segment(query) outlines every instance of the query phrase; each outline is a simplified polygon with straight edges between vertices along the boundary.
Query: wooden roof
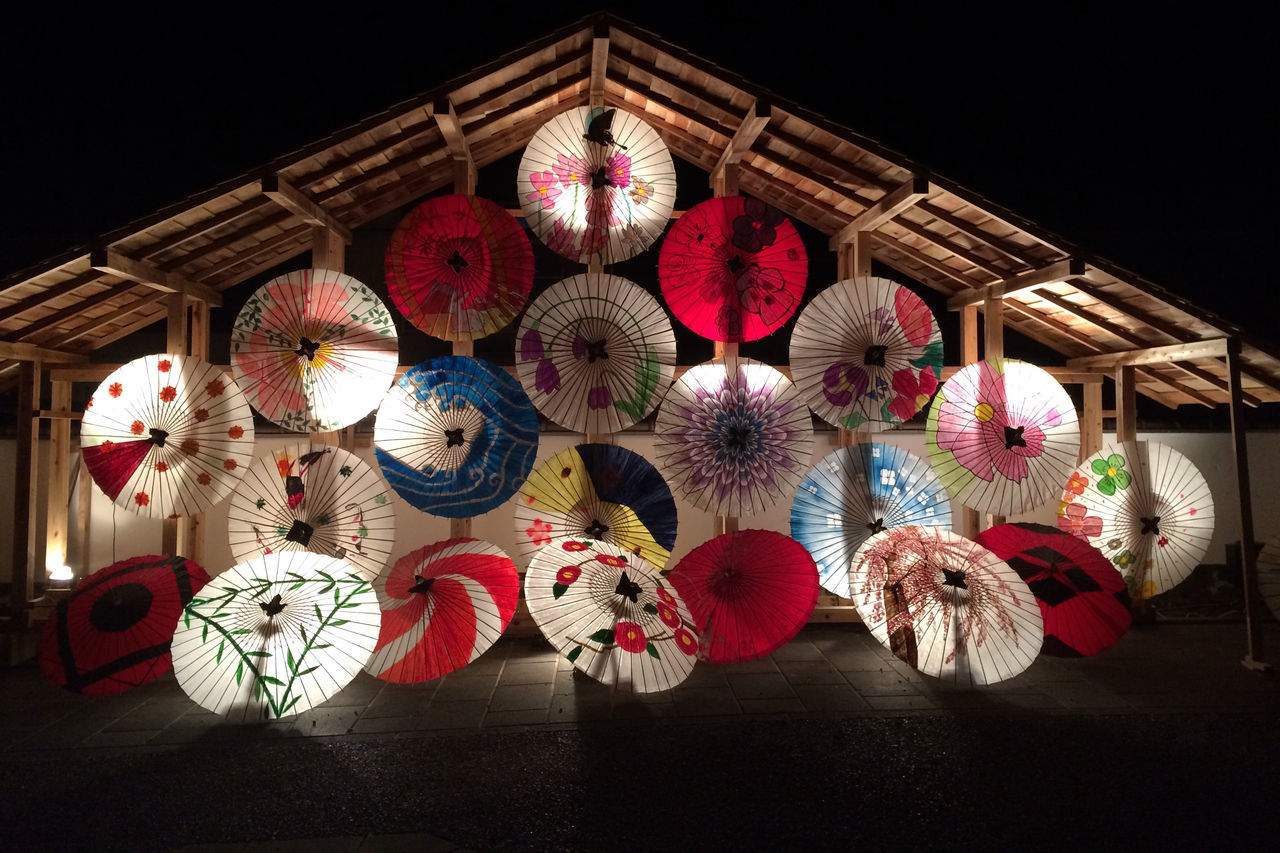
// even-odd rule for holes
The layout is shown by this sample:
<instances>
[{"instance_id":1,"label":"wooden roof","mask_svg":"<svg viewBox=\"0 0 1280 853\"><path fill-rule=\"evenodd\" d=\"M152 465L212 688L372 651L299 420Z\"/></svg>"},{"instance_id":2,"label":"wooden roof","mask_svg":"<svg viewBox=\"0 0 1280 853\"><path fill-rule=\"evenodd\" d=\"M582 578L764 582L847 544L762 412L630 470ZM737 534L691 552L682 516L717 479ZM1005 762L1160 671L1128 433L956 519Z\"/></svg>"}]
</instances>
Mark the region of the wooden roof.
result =
<instances>
[{"instance_id":1,"label":"wooden roof","mask_svg":"<svg viewBox=\"0 0 1280 853\"><path fill-rule=\"evenodd\" d=\"M959 302L975 300L992 285L1005 294L1005 324L1049 345L1069 358L1233 336L1242 339L1245 402L1280 402L1280 350L1181 298L1045 230L900 154L766 91L615 16L595 15L311 145L28 269L0 279L0 352L17 357L32 346L84 354L163 319L166 310L155 291L186 289L212 295L310 250L313 226L325 221L351 230L454 182L447 97L478 168L523 148L538 127L558 111L587 103L592 85L603 88L605 103L635 113L656 127L674 154L710 172L734 141L753 137L740 162L739 187L825 233L837 236L854 221L871 227L873 258ZM1167 405L1228 401L1225 360L1189 349L1176 359L1137 367L1138 391ZM0 381L13 375L14 361L0 361Z\"/></svg>"}]
</instances>

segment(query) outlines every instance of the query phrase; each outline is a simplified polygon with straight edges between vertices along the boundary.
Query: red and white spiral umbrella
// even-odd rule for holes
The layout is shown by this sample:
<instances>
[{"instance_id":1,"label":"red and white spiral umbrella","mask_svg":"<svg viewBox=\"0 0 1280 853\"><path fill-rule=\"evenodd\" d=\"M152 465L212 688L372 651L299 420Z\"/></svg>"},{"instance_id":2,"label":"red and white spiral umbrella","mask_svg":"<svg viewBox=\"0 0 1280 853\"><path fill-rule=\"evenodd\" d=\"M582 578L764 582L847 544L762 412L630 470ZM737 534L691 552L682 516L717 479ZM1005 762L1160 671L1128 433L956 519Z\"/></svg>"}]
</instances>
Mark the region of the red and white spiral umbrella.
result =
<instances>
[{"instance_id":1,"label":"red and white spiral umbrella","mask_svg":"<svg viewBox=\"0 0 1280 853\"><path fill-rule=\"evenodd\" d=\"M231 366L251 405L266 418L289 430L300 432L332 431L351 425L376 408L395 377L398 360L397 332L390 312L373 291L349 275L324 269L307 269L280 275L258 289L247 301L237 317L231 337Z\"/></svg>"},{"instance_id":2,"label":"red and white spiral umbrella","mask_svg":"<svg viewBox=\"0 0 1280 853\"><path fill-rule=\"evenodd\" d=\"M117 504L148 518L162 518L195 515L224 500L238 484L253 456L254 432L252 413L237 384L225 372L201 360L181 355L148 355L122 365L102 382L87 404L81 426L80 440L86 468L100 489Z\"/></svg>"},{"instance_id":3,"label":"red and white spiral umbrella","mask_svg":"<svg viewBox=\"0 0 1280 853\"><path fill-rule=\"evenodd\" d=\"M655 129L623 109L576 107L556 115L535 132L522 157L516 184L527 225L550 249L571 260L586 263L595 259L606 265L628 259L649 247L666 227L675 203L675 171L671 156Z\"/></svg>"},{"instance_id":4,"label":"red and white spiral umbrella","mask_svg":"<svg viewBox=\"0 0 1280 853\"><path fill-rule=\"evenodd\" d=\"M400 683L423 683L465 666L491 647L510 623L519 598L519 579L514 562L498 547L476 539L462 538L435 543L406 554L380 575L375 584L382 613L381 629L376 648L365 669L384 681Z\"/></svg>"}]
</instances>

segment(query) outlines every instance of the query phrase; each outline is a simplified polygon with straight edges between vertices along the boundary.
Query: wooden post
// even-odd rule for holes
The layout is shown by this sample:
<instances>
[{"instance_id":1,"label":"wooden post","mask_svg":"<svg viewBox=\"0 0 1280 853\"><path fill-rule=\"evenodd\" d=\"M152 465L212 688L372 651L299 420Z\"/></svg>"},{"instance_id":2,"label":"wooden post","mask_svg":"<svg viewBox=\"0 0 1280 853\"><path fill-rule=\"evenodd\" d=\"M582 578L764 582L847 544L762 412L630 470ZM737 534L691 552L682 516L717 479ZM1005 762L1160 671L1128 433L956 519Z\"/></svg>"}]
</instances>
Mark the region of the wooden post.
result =
<instances>
[{"instance_id":1,"label":"wooden post","mask_svg":"<svg viewBox=\"0 0 1280 853\"><path fill-rule=\"evenodd\" d=\"M178 525L177 553L203 566L205 556L205 513L198 513L181 520ZM207 303L197 300L189 303L189 336L190 340L188 354L206 361L209 357L209 307Z\"/></svg>"},{"instance_id":2,"label":"wooden post","mask_svg":"<svg viewBox=\"0 0 1280 853\"><path fill-rule=\"evenodd\" d=\"M15 467L13 472L14 498L12 550L12 570L10 592L11 632L17 636L26 628L28 603L34 596L35 535L38 488L37 472L38 458L38 421L33 415L39 407L41 367L40 362L24 361L20 363L16 398L17 408Z\"/></svg>"},{"instance_id":3,"label":"wooden post","mask_svg":"<svg viewBox=\"0 0 1280 853\"><path fill-rule=\"evenodd\" d=\"M713 345L713 359L737 359L739 352L739 344L735 342L728 342L716 341ZM722 516L716 515L714 523L714 535L719 535L730 532L736 532L739 528L739 518L735 516Z\"/></svg>"},{"instance_id":4,"label":"wooden post","mask_svg":"<svg viewBox=\"0 0 1280 853\"><path fill-rule=\"evenodd\" d=\"M1245 411L1242 392L1240 363L1241 345L1238 338L1230 338L1227 359L1230 400L1230 415L1240 521L1240 545L1246 633L1246 654L1242 660L1244 667L1253 670L1267 670L1269 666L1264 659L1261 633L1259 629L1257 561L1257 554L1254 547L1254 532L1247 446L1247 433L1243 419Z\"/></svg>"},{"instance_id":5,"label":"wooden post","mask_svg":"<svg viewBox=\"0 0 1280 853\"><path fill-rule=\"evenodd\" d=\"M90 541L90 520L92 496L94 485L82 455L79 460L77 486L77 527L78 551L76 564L79 570L78 576L82 578L92 572Z\"/></svg>"},{"instance_id":6,"label":"wooden post","mask_svg":"<svg viewBox=\"0 0 1280 853\"><path fill-rule=\"evenodd\" d=\"M870 231L856 231L853 241L837 245L837 278L842 281L854 277L863 278L871 276L871 246ZM837 447L849 447L870 440L869 431L837 428Z\"/></svg>"},{"instance_id":7,"label":"wooden post","mask_svg":"<svg viewBox=\"0 0 1280 853\"><path fill-rule=\"evenodd\" d=\"M1003 317L1004 309L1002 296L989 296L984 301L984 343L983 356L984 360L1000 359L1004 358ZM1004 516L987 513L986 518L986 528L1002 525L1006 521Z\"/></svg>"},{"instance_id":8,"label":"wooden post","mask_svg":"<svg viewBox=\"0 0 1280 853\"><path fill-rule=\"evenodd\" d=\"M71 453L70 430L71 422L69 418L55 418L50 420L50 452L48 465L44 569L47 574L64 565L69 565L69 529L70 461ZM69 412L71 407L71 383L64 381L51 382L50 409L55 412Z\"/></svg>"},{"instance_id":9,"label":"wooden post","mask_svg":"<svg viewBox=\"0 0 1280 853\"><path fill-rule=\"evenodd\" d=\"M1103 443L1102 388L1101 382L1084 383L1083 389L1084 401L1081 429L1081 445L1079 457L1082 461L1100 450Z\"/></svg>"},{"instance_id":10,"label":"wooden post","mask_svg":"<svg viewBox=\"0 0 1280 853\"><path fill-rule=\"evenodd\" d=\"M187 301L185 293L177 292L164 297L167 307L166 352L170 354L183 355L189 354L189 334L190 328ZM179 529L186 525L182 519L165 519L162 524L162 553L168 556L180 556Z\"/></svg>"},{"instance_id":11,"label":"wooden post","mask_svg":"<svg viewBox=\"0 0 1280 853\"><path fill-rule=\"evenodd\" d=\"M1132 365L1124 365L1117 368L1115 373L1116 393L1116 441L1135 441L1137 437L1135 369Z\"/></svg>"},{"instance_id":12,"label":"wooden post","mask_svg":"<svg viewBox=\"0 0 1280 853\"><path fill-rule=\"evenodd\" d=\"M341 235L323 227L315 227L312 232L312 267L316 269L325 269L337 272L345 272L345 244ZM310 441L314 444L337 447L340 442L339 432L335 431L325 431L309 434Z\"/></svg>"},{"instance_id":13,"label":"wooden post","mask_svg":"<svg viewBox=\"0 0 1280 853\"><path fill-rule=\"evenodd\" d=\"M978 362L978 311L976 305L967 305L960 310L961 330L961 365L964 366ZM960 516L960 535L973 540L979 533L979 515L976 509L963 505Z\"/></svg>"}]
</instances>

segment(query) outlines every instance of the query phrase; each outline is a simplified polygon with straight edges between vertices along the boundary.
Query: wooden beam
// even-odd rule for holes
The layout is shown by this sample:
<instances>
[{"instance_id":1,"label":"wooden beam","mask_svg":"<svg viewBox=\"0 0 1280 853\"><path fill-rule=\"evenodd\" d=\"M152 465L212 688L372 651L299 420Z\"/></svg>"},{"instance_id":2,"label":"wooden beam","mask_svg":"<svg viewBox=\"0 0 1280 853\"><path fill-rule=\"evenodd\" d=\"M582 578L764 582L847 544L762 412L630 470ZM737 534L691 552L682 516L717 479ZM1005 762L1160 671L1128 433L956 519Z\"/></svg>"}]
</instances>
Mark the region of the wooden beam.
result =
<instances>
[{"instance_id":1,"label":"wooden beam","mask_svg":"<svg viewBox=\"0 0 1280 853\"><path fill-rule=\"evenodd\" d=\"M866 231L857 232L855 240L850 245L852 252L852 259L851 274L857 278L871 278L873 256L871 246L872 245L870 232Z\"/></svg>"},{"instance_id":2,"label":"wooden beam","mask_svg":"<svg viewBox=\"0 0 1280 853\"><path fill-rule=\"evenodd\" d=\"M930 185L928 179L922 176L916 175L896 188L888 192L871 206L863 211L839 232L830 239L830 246L833 250L842 243L853 242L858 231L873 231L882 224L890 220L929 195Z\"/></svg>"},{"instance_id":3,"label":"wooden beam","mask_svg":"<svg viewBox=\"0 0 1280 853\"><path fill-rule=\"evenodd\" d=\"M85 285L91 283L103 274L95 270L90 270L28 296L0 309L0 323L4 323L10 319L58 298L64 296Z\"/></svg>"},{"instance_id":4,"label":"wooden beam","mask_svg":"<svg viewBox=\"0 0 1280 853\"><path fill-rule=\"evenodd\" d=\"M451 100L448 97L437 99L433 107L433 114L443 137L449 154L454 161L455 183L455 192L470 195L475 193L476 167L466 137Z\"/></svg>"},{"instance_id":5,"label":"wooden beam","mask_svg":"<svg viewBox=\"0 0 1280 853\"><path fill-rule=\"evenodd\" d=\"M48 464L46 514L46 530L43 568L46 573L64 565L69 565L69 517L71 449L70 420L58 418L50 422L50 450ZM52 382L50 406L54 411L69 411L71 407L71 384L67 382Z\"/></svg>"},{"instance_id":6,"label":"wooden beam","mask_svg":"<svg viewBox=\"0 0 1280 853\"><path fill-rule=\"evenodd\" d=\"M0 341L0 359L8 359L24 361L36 361L58 363L69 363L84 362L88 360L84 354L43 347L32 344L7 341Z\"/></svg>"},{"instance_id":7,"label":"wooden beam","mask_svg":"<svg viewBox=\"0 0 1280 853\"><path fill-rule=\"evenodd\" d=\"M167 312L166 339L166 353L178 355L186 355L190 352L188 338L190 329L187 299L183 293L171 293L165 300ZM182 519L166 519L162 523L162 553L170 557L185 556L179 549L181 545L179 534L180 526L184 524Z\"/></svg>"},{"instance_id":8,"label":"wooden beam","mask_svg":"<svg viewBox=\"0 0 1280 853\"><path fill-rule=\"evenodd\" d=\"M1098 371L1089 371L1077 370L1070 367L1036 365L1042 370L1052 376L1061 384L1076 384L1101 386L1109 374ZM942 368L940 380L945 381L955 375L964 365L949 365ZM967 363L973 364L973 360Z\"/></svg>"},{"instance_id":9,"label":"wooden beam","mask_svg":"<svg viewBox=\"0 0 1280 853\"><path fill-rule=\"evenodd\" d=\"M14 493L13 508L13 532L11 544L12 564L10 590L10 630L16 633L25 627L28 602L34 597L35 514L37 510L38 482L38 422L32 415L38 407L41 371L39 362L25 361L20 364L16 401L17 405L15 462L12 479Z\"/></svg>"},{"instance_id":10,"label":"wooden beam","mask_svg":"<svg viewBox=\"0 0 1280 853\"><path fill-rule=\"evenodd\" d=\"M1264 661L1261 632L1259 627L1257 563L1247 447L1247 437L1241 393L1240 359L1241 347L1238 339L1231 338L1226 356L1230 385L1230 417L1240 525L1240 545L1246 631L1246 654L1242 662L1247 668L1258 670L1269 668Z\"/></svg>"},{"instance_id":11,"label":"wooden beam","mask_svg":"<svg viewBox=\"0 0 1280 853\"><path fill-rule=\"evenodd\" d=\"M724 180L727 173L739 164L744 156L752 147L761 133L771 120L773 116L772 106L767 102L755 100L710 172L709 185L715 189L718 180ZM719 195L736 194L736 186L733 193L725 192Z\"/></svg>"},{"instance_id":12,"label":"wooden beam","mask_svg":"<svg viewBox=\"0 0 1280 853\"><path fill-rule=\"evenodd\" d=\"M175 273L164 271L144 262L136 260L110 248L97 248L90 253L90 264L95 269L138 282L159 291L170 293L181 293L191 298L203 300L212 306L221 306L221 294L206 285L188 279Z\"/></svg>"},{"instance_id":13,"label":"wooden beam","mask_svg":"<svg viewBox=\"0 0 1280 853\"><path fill-rule=\"evenodd\" d=\"M65 321L82 316L88 311L104 303L126 295L135 290L146 290L149 295L154 292L141 285L126 281L109 287L100 293L87 297L36 321L18 332L13 340L24 341L38 337L42 337L41 345L52 345L51 340L54 336L48 334Z\"/></svg>"},{"instance_id":14,"label":"wooden beam","mask_svg":"<svg viewBox=\"0 0 1280 853\"><path fill-rule=\"evenodd\" d=\"M1073 258L1052 263L1041 268L999 281L972 292L962 292L948 300L948 310L958 310L967 305L980 303L992 296L1005 297L1045 284L1061 282L1070 277L1086 275L1087 267L1083 260Z\"/></svg>"},{"instance_id":15,"label":"wooden beam","mask_svg":"<svg viewBox=\"0 0 1280 853\"><path fill-rule=\"evenodd\" d=\"M313 268L337 271L343 271L345 262L345 246L340 236L325 228L313 228L311 254Z\"/></svg>"},{"instance_id":16,"label":"wooden beam","mask_svg":"<svg viewBox=\"0 0 1280 853\"><path fill-rule=\"evenodd\" d=\"M178 524L177 549L180 554L198 564L204 565L205 555L205 513L198 513L180 520ZM209 308L205 303L196 302L189 305L189 333L190 345L189 354L206 361L209 357ZM341 246L339 237L328 231L336 242Z\"/></svg>"},{"instance_id":17,"label":"wooden beam","mask_svg":"<svg viewBox=\"0 0 1280 853\"><path fill-rule=\"evenodd\" d=\"M598 23L594 26L591 53L589 96L588 104L592 108L604 107L605 90L610 44L608 23Z\"/></svg>"},{"instance_id":18,"label":"wooden beam","mask_svg":"<svg viewBox=\"0 0 1280 853\"><path fill-rule=\"evenodd\" d=\"M77 492L77 513L76 517L78 553L76 563L78 577L83 578L92 572L94 568L91 564L90 533L90 524L91 504L94 485L81 453L78 459Z\"/></svg>"},{"instance_id":19,"label":"wooden beam","mask_svg":"<svg viewBox=\"0 0 1280 853\"><path fill-rule=\"evenodd\" d=\"M1228 338L1217 338L1207 340L1099 354L1068 359L1067 364L1074 367L1085 368L1111 368L1127 365L1131 366L1164 364L1175 361L1185 361L1202 358L1223 357L1227 355Z\"/></svg>"},{"instance_id":20,"label":"wooden beam","mask_svg":"<svg viewBox=\"0 0 1280 853\"><path fill-rule=\"evenodd\" d=\"M344 244L350 245L353 239L351 230L341 223L330 213L313 200L309 195L298 189L276 173L260 178L261 192L279 206L311 225L328 230L341 238Z\"/></svg>"}]
</instances>

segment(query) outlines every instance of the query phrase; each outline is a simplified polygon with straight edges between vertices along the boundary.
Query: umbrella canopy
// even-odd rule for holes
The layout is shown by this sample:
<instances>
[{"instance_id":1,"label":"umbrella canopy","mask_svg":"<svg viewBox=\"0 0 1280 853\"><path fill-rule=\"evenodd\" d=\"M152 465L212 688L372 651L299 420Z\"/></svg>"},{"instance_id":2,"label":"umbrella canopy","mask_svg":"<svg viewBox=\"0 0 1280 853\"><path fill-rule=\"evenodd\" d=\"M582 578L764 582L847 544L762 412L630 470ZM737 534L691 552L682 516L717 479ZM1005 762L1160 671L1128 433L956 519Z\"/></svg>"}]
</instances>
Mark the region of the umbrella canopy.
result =
<instances>
[{"instance_id":1,"label":"umbrella canopy","mask_svg":"<svg viewBox=\"0 0 1280 853\"><path fill-rule=\"evenodd\" d=\"M800 315L790 340L790 361L792 379L817 415L837 427L878 431L892 428L917 415L938 387L943 361L943 340L937 323L924 301L909 289L885 278L869 277L841 281L819 293Z\"/></svg>"},{"instance_id":2,"label":"umbrella canopy","mask_svg":"<svg viewBox=\"0 0 1280 853\"><path fill-rule=\"evenodd\" d=\"M926 432L930 463L953 499L975 509L1005 515L1029 511L1056 497L1079 459L1079 429L1074 406L1064 389L1045 370L1021 361L998 359L971 364L958 371L938 392L930 409Z\"/></svg>"},{"instance_id":3,"label":"umbrella canopy","mask_svg":"<svg viewBox=\"0 0 1280 853\"><path fill-rule=\"evenodd\" d=\"M476 539L464 538L443 541L416 550L396 561L375 583L382 612L381 630L374 652L365 669L382 680L398 683L417 683L432 680L467 665L493 645L508 625L514 613L519 595L519 578L514 562L496 546Z\"/></svg>"},{"instance_id":4,"label":"umbrella canopy","mask_svg":"<svg viewBox=\"0 0 1280 853\"><path fill-rule=\"evenodd\" d=\"M723 358L691 368L672 386L658 413L655 428L655 451L661 465L672 477L681 495L701 509L729 517L760 513L774 503L792 496L810 462L813 442L811 414L790 381L776 369L750 359Z\"/></svg>"},{"instance_id":5,"label":"umbrella canopy","mask_svg":"<svg viewBox=\"0 0 1280 853\"><path fill-rule=\"evenodd\" d=\"M117 504L145 517L160 518L195 515L224 500L238 483L253 456L254 430L252 413L244 395L228 374L201 360L179 355L149 355L126 363L109 375L88 401L81 425L80 440L86 469L103 492Z\"/></svg>"},{"instance_id":6,"label":"umbrella canopy","mask_svg":"<svg viewBox=\"0 0 1280 853\"><path fill-rule=\"evenodd\" d=\"M385 266L388 291L394 306L417 328L434 337L450 341L463 341L486 337L511 323L528 299L534 277L534 258L529 239L517 220L499 205L476 196L448 195L428 200L412 210L398 225L386 249Z\"/></svg>"},{"instance_id":7,"label":"umbrella canopy","mask_svg":"<svg viewBox=\"0 0 1280 853\"><path fill-rule=\"evenodd\" d=\"M979 533L976 541L1006 562L1028 585L1039 604L1044 627L1043 653L1062 657L1078 657L1095 655L1118 642L1131 625L1130 599L1124 579L1111 563L1098 549L1079 539L1054 528L1036 524L1004 524Z\"/></svg>"},{"instance_id":8,"label":"umbrella canopy","mask_svg":"<svg viewBox=\"0 0 1280 853\"><path fill-rule=\"evenodd\" d=\"M589 540L562 539L554 541L534 554L525 577L525 597L532 617L548 641L580 670L595 679L640 693L668 690L686 679L694 666L699 640L687 607L646 560L606 543Z\"/></svg>"},{"instance_id":9,"label":"umbrella canopy","mask_svg":"<svg viewBox=\"0 0 1280 853\"><path fill-rule=\"evenodd\" d=\"M376 471L353 454L339 448L298 441L257 456L233 495L228 514L229 543L234 559L241 562L273 552L302 551L324 554L346 561L371 580L377 576L390 556L395 536L395 513L390 490Z\"/></svg>"},{"instance_id":10,"label":"umbrella canopy","mask_svg":"<svg viewBox=\"0 0 1280 853\"><path fill-rule=\"evenodd\" d=\"M985 685L1008 679L1024 671L1039 653L1043 638L1043 624L1038 607L1027 586L1009 566L980 545L943 529L909 526L886 530L868 539L856 553L850 569L851 592L856 608L870 632L897 656L923 673L960 685Z\"/></svg>"},{"instance_id":11,"label":"umbrella canopy","mask_svg":"<svg viewBox=\"0 0 1280 853\"><path fill-rule=\"evenodd\" d=\"M664 298L676 318L697 334L716 341L741 342L759 339L781 328L799 307L807 276L807 255L800 234L780 211L761 201L736 195L709 199L694 206L677 221L661 248L658 272Z\"/></svg>"},{"instance_id":12,"label":"umbrella canopy","mask_svg":"<svg viewBox=\"0 0 1280 853\"><path fill-rule=\"evenodd\" d=\"M573 431L597 434L621 431L644 418L655 408L672 380L676 359L676 338L666 314L656 300L640 287L618 276L586 273L557 282L541 294L526 311L517 337L516 362L519 379L540 412L555 422Z\"/></svg>"},{"instance_id":13,"label":"umbrella canopy","mask_svg":"<svg viewBox=\"0 0 1280 853\"><path fill-rule=\"evenodd\" d=\"M526 224L550 249L571 260L586 263L595 260L607 265L630 258L649 247L665 229L675 203L675 171L671 155L654 129L631 113L611 108L576 107L557 115L536 131L522 157L517 182Z\"/></svg>"},{"instance_id":14,"label":"umbrella canopy","mask_svg":"<svg viewBox=\"0 0 1280 853\"><path fill-rule=\"evenodd\" d=\"M101 569L80 581L67 597L60 601L45 626L41 637L39 663L44 673L57 684L77 694L92 695L119 693L149 681L171 669L170 643L183 609L209 580L207 573L195 563L184 558L151 555L131 558Z\"/></svg>"},{"instance_id":15,"label":"umbrella canopy","mask_svg":"<svg viewBox=\"0 0 1280 853\"><path fill-rule=\"evenodd\" d=\"M848 566L857 549L872 535L886 529L909 525L950 529L952 520L949 498L929 464L901 447L871 442L836 449L817 463L805 476L797 490L790 513L790 534L815 557L821 586L842 597L849 594Z\"/></svg>"},{"instance_id":16,"label":"umbrella canopy","mask_svg":"<svg viewBox=\"0 0 1280 853\"><path fill-rule=\"evenodd\" d=\"M659 472L645 457L617 445L580 444L557 454L538 466L521 488L514 514L517 540L522 544L522 555L531 555L554 538L575 538L602 541L639 556L657 568L663 569L676 540L677 510L671 491Z\"/></svg>"},{"instance_id":17,"label":"umbrella canopy","mask_svg":"<svg viewBox=\"0 0 1280 853\"><path fill-rule=\"evenodd\" d=\"M714 663L734 663L763 657L784 645L804 626L816 607L819 592L817 568L811 555L801 544L786 536L769 530L741 530L720 535L699 546L681 559L668 578L692 614L700 636L699 658Z\"/></svg>"},{"instance_id":18,"label":"umbrella canopy","mask_svg":"<svg viewBox=\"0 0 1280 853\"><path fill-rule=\"evenodd\" d=\"M1188 458L1165 444L1141 441L1109 444L1080 464L1067 482L1058 527L1098 547L1125 577L1131 596L1145 599L1166 591L1187 578L1202 559L1214 534L1214 501L1205 478Z\"/></svg>"},{"instance_id":19,"label":"umbrella canopy","mask_svg":"<svg viewBox=\"0 0 1280 853\"><path fill-rule=\"evenodd\" d=\"M336 694L361 670L373 650L379 633L380 611L370 582L340 559L304 552L285 552L261 556L218 574L184 610L173 639L173 667L179 684L193 701L210 711L238 720L258 721L302 713Z\"/></svg>"},{"instance_id":20,"label":"umbrella canopy","mask_svg":"<svg viewBox=\"0 0 1280 853\"><path fill-rule=\"evenodd\" d=\"M1280 619L1280 536L1274 536L1266 543L1257 558L1257 577L1260 596L1277 619Z\"/></svg>"},{"instance_id":21,"label":"umbrella canopy","mask_svg":"<svg viewBox=\"0 0 1280 853\"><path fill-rule=\"evenodd\" d=\"M232 368L251 405L263 416L289 430L300 432L332 431L353 424L373 410L393 380L398 363L397 334L391 314L374 292L352 277L329 269L298 270L272 279L253 294L238 314L231 336Z\"/></svg>"},{"instance_id":22,"label":"umbrella canopy","mask_svg":"<svg viewBox=\"0 0 1280 853\"><path fill-rule=\"evenodd\" d=\"M482 514L504 503L520 487L532 467L538 444L538 416L526 393L509 373L486 361L460 356L445 356L415 366L402 377L384 399L376 419L374 437L376 458L386 479L401 497L420 510L444 517L461 518Z\"/></svg>"}]
</instances>

